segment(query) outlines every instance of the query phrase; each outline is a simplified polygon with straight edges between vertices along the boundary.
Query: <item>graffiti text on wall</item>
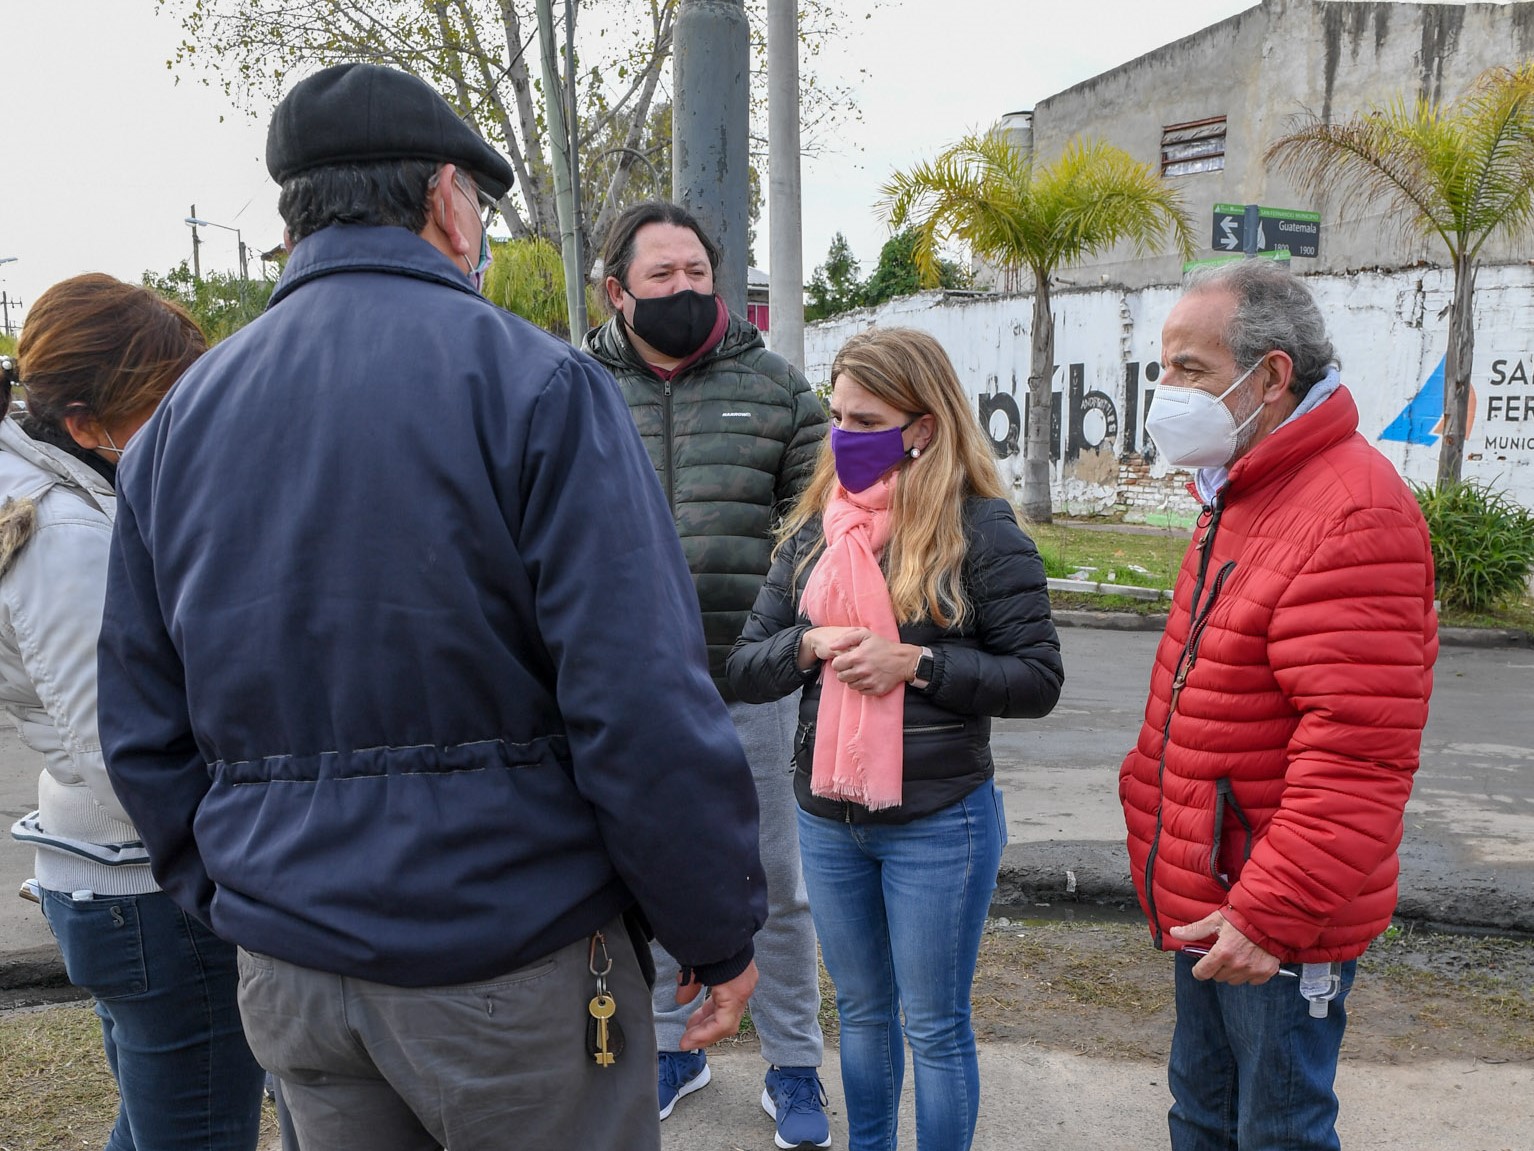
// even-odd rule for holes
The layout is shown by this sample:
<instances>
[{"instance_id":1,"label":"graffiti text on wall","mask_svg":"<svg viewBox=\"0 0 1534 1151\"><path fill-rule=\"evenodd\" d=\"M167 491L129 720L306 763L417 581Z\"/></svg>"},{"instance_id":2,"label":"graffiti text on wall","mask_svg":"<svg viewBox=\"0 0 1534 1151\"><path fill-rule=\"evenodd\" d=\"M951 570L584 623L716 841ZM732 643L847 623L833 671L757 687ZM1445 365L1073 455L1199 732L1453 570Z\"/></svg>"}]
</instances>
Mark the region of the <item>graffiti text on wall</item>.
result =
<instances>
[{"instance_id":1,"label":"graffiti text on wall","mask_svg":"<svg viewBox=\"0 0 1534 1151\"><path fill-rule=\"evenodd\" d=\"M1124 377L1125 408L1122 417L1116 398L1098 389L1086 389L1084 363L1066 365L1066 388L1055 391L1051 412L1051 461L1059 462L1063 456L1067 463L1077 461L1083 450L1122 451L1140 450L1149 457L1155 452L1149 440L1139 444L1144 413L1155 391L1151 385L1160 375L1160 365L1153 361L1142 366L1138 361L1125 363ZM977 396L977 415L998 458L1006 459L1019 454L1026 431L1026 392L1022 393L1023 406L1011 394L996 390L997 382L994 377L989 382L990 390Z\"/></svg>"}]
</instances>

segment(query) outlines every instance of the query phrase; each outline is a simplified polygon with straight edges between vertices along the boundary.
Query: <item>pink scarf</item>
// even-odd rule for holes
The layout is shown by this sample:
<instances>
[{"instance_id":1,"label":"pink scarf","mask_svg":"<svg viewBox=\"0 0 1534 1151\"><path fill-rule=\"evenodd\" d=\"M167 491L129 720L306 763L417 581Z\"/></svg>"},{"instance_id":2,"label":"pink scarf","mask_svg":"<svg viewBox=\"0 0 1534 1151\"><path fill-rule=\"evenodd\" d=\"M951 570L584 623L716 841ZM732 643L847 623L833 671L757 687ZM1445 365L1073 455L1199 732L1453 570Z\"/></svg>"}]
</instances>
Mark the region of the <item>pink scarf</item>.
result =
<instances>
[{"instance_id":1,"label":"pink scarf","mask_svg":"<svg viewBox=\"0 0 1534 1151\"><path fill-rule=\"evenodd\" d=\"M897 476L893 473L865 491L852 495L838 484L822 517L826 546L805 587L801 605L815 626L861 626L892 642L899 642L898 628L879 557L889 537L889 506ZM897 806L902 802L904 684L877 698L847 688L827 666L822 675L811 785L814 795L859 803L873 810Z\"/></svg>"}]
</instances>

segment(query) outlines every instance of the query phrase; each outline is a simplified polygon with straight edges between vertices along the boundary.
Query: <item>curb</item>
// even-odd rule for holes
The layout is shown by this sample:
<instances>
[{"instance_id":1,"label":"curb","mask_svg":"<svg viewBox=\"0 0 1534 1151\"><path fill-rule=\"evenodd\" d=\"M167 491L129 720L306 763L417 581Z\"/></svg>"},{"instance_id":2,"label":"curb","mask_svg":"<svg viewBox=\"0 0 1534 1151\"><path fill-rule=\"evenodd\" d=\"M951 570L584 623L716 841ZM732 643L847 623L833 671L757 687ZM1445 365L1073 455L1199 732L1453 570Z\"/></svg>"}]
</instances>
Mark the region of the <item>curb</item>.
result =
<instances>
[{"instance_id":1,"label":"curb","mask_svg":"<svg viewBox=\"0 0 1534 1151\"><path fill-rule=\"evenodd\" d=\"M1058 841L1010 845L1003 851L992 907L1025 919L1033 908L1081 907L1091 913L1141 913L1129 870L1127 850L1123 842ZM1397 907L1393 917L1428 929L1534 939L1534 904L1524 901L1493 874L1447 876L1432 861L1413 859L1409 851L1402 856Z\"/></svg>"},{"instance_id":2,"label":"curb","mask_svg":"<svg viewBox=\"0 0 1534 1151\"><path fill-rule=\"evenodd\" d=\"M0 954L0 991L35 990L70 986L62 957L56 947L36 947Z\"/></svg>"},{"instance_id":3,"label":"curb","mask_svg":"<svg viewBox=\"0 0 1534 1151\"><path fill-rule=\"evenodd\" d=\"M1071 610L1062 610L1051 613L1056 626L1093 628L1122 631L1162 631L1169 617L1164 613L1147 613ZM1457 627L1439 627L1438 637L1441 644L1477 648L1534 648L1534 633L1516 629Z\"/></svg>"}]
</instances>

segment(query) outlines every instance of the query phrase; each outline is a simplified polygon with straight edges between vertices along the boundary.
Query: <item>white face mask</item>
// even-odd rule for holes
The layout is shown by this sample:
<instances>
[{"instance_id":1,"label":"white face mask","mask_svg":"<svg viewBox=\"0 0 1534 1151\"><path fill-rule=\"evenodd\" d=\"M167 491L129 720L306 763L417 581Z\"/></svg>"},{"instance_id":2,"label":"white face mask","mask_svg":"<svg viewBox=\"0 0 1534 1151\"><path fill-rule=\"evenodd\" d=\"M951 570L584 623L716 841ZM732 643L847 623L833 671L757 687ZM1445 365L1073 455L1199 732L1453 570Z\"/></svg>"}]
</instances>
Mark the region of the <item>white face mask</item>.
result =
<instances>
[{"instance_id":1,"label":"white face mask","mask_svg":"<svg viewBox=\"0 0 1534 1151\"><path fill-rule=\"evenodd\" d=\"M1146 429L1162 458L1172 465L1182 467L1219 467L1228 464L1236 453L1241 434L1264 409L1260 402L1251 415L1238 424L1223 400L1247 380L1260 364L1260 360L1245 371L1219 396L1213 396L1201 389L1176 386L1161 386L1156 389L1146 420Z\"/></svg>"}]
</instances>

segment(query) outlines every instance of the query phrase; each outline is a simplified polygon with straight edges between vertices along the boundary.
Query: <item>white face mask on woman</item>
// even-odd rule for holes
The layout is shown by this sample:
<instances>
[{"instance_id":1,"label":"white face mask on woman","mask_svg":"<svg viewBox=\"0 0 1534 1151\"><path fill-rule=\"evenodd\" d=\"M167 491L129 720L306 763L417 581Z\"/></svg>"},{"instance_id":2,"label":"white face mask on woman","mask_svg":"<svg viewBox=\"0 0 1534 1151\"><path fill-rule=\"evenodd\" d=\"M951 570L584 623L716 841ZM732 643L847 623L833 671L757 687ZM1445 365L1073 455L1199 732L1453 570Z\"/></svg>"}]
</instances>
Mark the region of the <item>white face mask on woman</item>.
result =
<instances>
[{"instance_id":1,"label":"white face mask on woman","mask_svg":"<svg viewBox=\"0 0 1534 1151\"><path fill-rule=\"evenodd\" d=\"M1222 401L1247 380L1260 364L1261 359L1245 370L1219 397L1199 389L1177 386L1161 386L1156 389L1146 420L1146 428L1162 458L1172 465L1182 467L1220 467L1229 463L1236 453L1242 432L1259 416L1264 406L1260 402L1250 415L1239 423Z\"/></svg>"}]
</instances>

